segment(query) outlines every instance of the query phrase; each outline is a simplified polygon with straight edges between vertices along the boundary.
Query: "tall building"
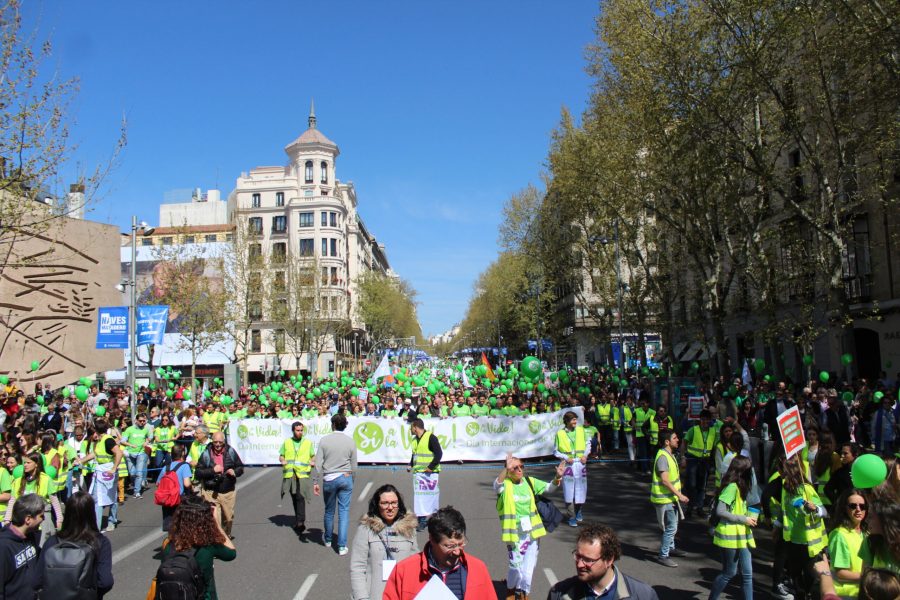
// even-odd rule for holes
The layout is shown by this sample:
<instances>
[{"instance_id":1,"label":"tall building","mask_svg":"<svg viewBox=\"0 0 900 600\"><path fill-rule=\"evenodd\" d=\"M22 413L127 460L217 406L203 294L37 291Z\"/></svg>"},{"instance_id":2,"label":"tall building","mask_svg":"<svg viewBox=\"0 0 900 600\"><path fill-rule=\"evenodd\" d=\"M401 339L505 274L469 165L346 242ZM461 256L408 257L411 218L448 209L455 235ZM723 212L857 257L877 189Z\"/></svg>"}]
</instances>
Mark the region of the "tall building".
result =
<instances>
[{"instance_id":1,"label":"tall building","mask_svg":"<svg viewBox=\"0 0 900 600\"><path fill-rule=\"evenodd\" d=\"M289 160L282 166L261 166L241 175L228 199L228 218L235 226L239 249L250 257L262 257L259 276L248 278L247 308L251 329L246 367L254 380L264 373L281 370L321 375L355 365L368 342L358 311L355 284L359 276L370 270L392 275L384 248L367 229L357 211L358 202L353 183L337 180L336 162L340 152L338 146L318 129L314 108L311 104L307 130L284 148ZM263 295L270 299L274 293L276 302L261 300ZM301 308L307 301L309 309L304 313ZM279 312L291 313L287 320ZM308 274L297 276L298 269Z\"/></svg>"}]
</instances>

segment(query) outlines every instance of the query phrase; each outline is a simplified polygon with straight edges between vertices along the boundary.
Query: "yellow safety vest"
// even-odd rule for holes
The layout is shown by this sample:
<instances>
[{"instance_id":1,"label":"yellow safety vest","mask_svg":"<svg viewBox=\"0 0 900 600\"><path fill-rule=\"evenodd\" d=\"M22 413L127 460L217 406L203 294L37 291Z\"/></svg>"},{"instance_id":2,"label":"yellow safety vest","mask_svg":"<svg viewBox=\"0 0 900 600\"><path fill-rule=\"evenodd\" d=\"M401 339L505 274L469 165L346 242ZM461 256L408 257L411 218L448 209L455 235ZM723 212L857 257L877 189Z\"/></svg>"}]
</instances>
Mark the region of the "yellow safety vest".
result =
<instances>
[{"instance_id":1,"label":"yellow safety vest","mask_svg":"<svg viewBox=\"0 0 900 600\"><path fill-rule=\"evenodd\" d=\"M41 453L43 464L45 474L48 466L52 466L52 463L54 456L59 456L60 460L60 467L57 471L57 476L49 480L51 481L50 489L50 493L56 493L57 489L57 483L59 472L63 467L63 458L56 448L52 448L46 453ZM63 476L63 481L66 479Z\"/></svg>"},{"instance_id":2,"label":"yellow safety vest","mask_svg":"<svg viewBox=\"0 0 900 600\"><path fill-rule=\"evenodd\" d=\"M414 443L414 457L413 472L416 473L424 472L432 461L434 457L428 447L429 441L432 435L430 431L425 431L421 437ZM438 464L433 471L440 472L440 464Z\"/></svg>"},{"instance_id":3,"label":"yellow safety vest","mask_svg":"<svg viewBox=\"0 0 900 600\"><path fill-rule=\"evenodd\" d=\"M157 451L161 451L170 452L174 446L174 442L177 432L176 428L173 424L167 427L158 427L154 429L154 438Z\"/></svg>"},{"instance_id":4,"label":"yellow safety vest","mask_svg":"<svg viewBox=\"0 0 900 600\"><path fill-rule=\"evenodd\" d=\"M803 507L798 508L793 506L795 496L789 497L787 490L782 487L782 504L783 540L807 546L810 558L817 555L821 550L827 546L827 537L823 521L818 515L809 515ZM811 484L804 483L800 492L803 499L817 504L821 501Z\"/></svg>"},{"instance_id":5,"label":"yellow safety vest","mask_svg":"<svg viewBox=\"0 0 900 600\"><path fill-rule=\"evenodd\" d=\"M686 437L690 439L686 450L688 455L697 458L707 458L711 456L716 440L716 435L712 428L708 429L705 434L698 424L688 430Z\"/></svg>"},{"instance_id":6,"label":"yellow safety vest","mask_svg":"<svg viewBox=\"0 0 900 600\"><path fill-rule=\"evenodd\" d=\"M756 546L751 528L742 523L732 523L720 520L715 529L713 543L720 547L733 549L752 548ZM722 492L721 496L731 492L733 487L734 499L729 511L736 515L747 516L746 502L741 496L736 483L730 483Z\"/></svg>"},{"instance_id":7,"label":"yellow safety vest","mask_svg":"<svg viewBox=\"0 0 900 600\"><path fill-rule=\"evenodd\" d=\"M507 479L503 482L503 488L498 496L496 507L501 524L501 540L506 543L514 544L518 542L520 522L517 514L514 493L514 485L511 480ZM535 540L547 534L537 509L534 494L531 494L528 518L531 526L530 537ZM535 479L529 478L533 487ZM529 484L523 481L526 488Z\"/></svg>"},{"instance_id":8,"label":"yellow safety vest","mask_svg":"<svg viewBox=\"0 0 900 600\"><path fill-rule=\"evenodd\" d=\"M221 431L221 426L222 420L220 416L218 416L222 413L212 412L207 412L202 415L202 419L209 429L210 435L217 432Z\"/></svg>"},{"instance_id":9,"label":"yellow safety vest","mask_svg":"<svg viewBox=\"0 0 900 600\"><path fill-rule=\"evenodd\" d=\"M108 439L112 439L112 436L104 433L96 443L94 447L94 451L95 459L98 464L105 464L114 462L114 456L106 451L105 446L105 441Z\"/></svg>"},{"instance_id":10,"label":"yellow safety vest","mask_svg":"<svg viewBox=\"0 0 900 600\"><path fill-rule=\"evenodd\" d=\"M627 406L613 408L613 428L616 430L622 429L626 433L630 433L633 431L633 427L631 423L634 415L633 409ZM620 420L620 411L624 412L624 425Z\"/></svg>"},{"instance_id":11,"label":"yellow safety vest","mask_svg":"<svg viewBox=\"0 0 900 600\"><path fill-rule=\"evenodd\" d=\"M585 429L581 426L576 426L574 430L575 435L574 446L573 450L568 434L568 430L564 428L558 431L556 437L556 448L561 453L572 459L580 459L584 454L586 446Z\"/></svg>"},{"instance_id":12,"label":"yellow safety vest","mask_svg":"<svg viewBox=\"0 0 900 600\"><path fill-rule=\"evenodd\" d=\"M652 421L655 415L655 411L649 408L645 410L639 406L635 411L635 422L636 429L635 434L637 438L644 437L643 425L648 419Z\"/></svg>"},{"instance_id":13,"label":"yellow safety vest","mask_svg":"<svg viewBox=\"0 0 900 600\"><path fill-rule=\"evenodd\" d=\"M311 460L314 455L312 445L308 438L302 438L298 444L293 437L284 441L280 451L280 455L285 458L286 463L283 466L283 479L289 479L295 476L298 478L308 478L311 470Z\"/></svg>"},{"instance_id":14,"label":"yellow safety vest","mask_svg":"<svg viewBox=\"0 0 900 600\"><path fill-rule=\"evenodd\" d=\"M670 492L668 488L663 485L662 480L656 467L656 464L660 456L665 456L667 460L669 468L669 481L677 491L681 492L680 473L677 462L670 452L661 448L657 452L653 467L650 499L653 504L669 504L677 502L678 498L674 493Z\"/></svg>"},{"instance_id":15,"label":"yellow safety vest","mask_svg":"<svg viewBox=\"0 0 900 600\"><path fill-rule=\"evenodd\" d=\"M52 483L48 475L41 472L36 482L26 483L23 494L31 493L35 493L41 497L46 501L49 501L51 493L51 487ZM15 499L19 497L19 490L24 474L23 477L15 478L12 484L11 498Z\"/></svg>"},{"instance_id":16,"label":"yellow safety vest","mask_svg":"<svg viewBox=\"0 0 900 600\"><path fill-rule=\"evenodd\" d=\"M8 470L4 467L0 466L0 479L4 479L9 482L10 486L14 480ZM5 514L6 510L8 506L8 502L0 503L0 514ZM0 493L7 492L7 491L11 493L11 488L7 490L0 489Z\"/></svg>"},{"instance_id":17,"label":"yellow safety vest","mask_svg":"<svg viewBox=\"0 0 900 600\"><path fill-rule=\"evenodd\" d=\"M611 412L612 406L609 404L601 404L596 407L597 414L601 425L609 425L611 418Z\"/></svg>"},{"instance_id":18,"label":"yellow safety vest","mask_svg":"<svg viewBox=\"0 0 900 600\"><path fill-rule=\"evenodd\" d=\"M650 441L653 446L656 446L658 444L659 436L659 423L657 419L653 417L650 424ZM666 429L670 430L674 429L674 424L671 416L666 416Z\"/></svg>"}]
</instances>

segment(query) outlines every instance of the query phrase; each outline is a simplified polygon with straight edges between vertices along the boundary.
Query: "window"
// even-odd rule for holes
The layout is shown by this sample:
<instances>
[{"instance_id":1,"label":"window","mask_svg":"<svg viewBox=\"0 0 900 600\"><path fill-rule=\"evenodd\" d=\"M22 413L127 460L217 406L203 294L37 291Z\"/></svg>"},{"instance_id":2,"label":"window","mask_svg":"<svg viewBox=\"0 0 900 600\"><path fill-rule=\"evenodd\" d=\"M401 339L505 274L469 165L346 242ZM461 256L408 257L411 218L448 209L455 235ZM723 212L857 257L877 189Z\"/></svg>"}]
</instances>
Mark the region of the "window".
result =
<instances>
[{"instance_id":1,"label":"window","mask_svg":"<svg viewBox=\"0 0 900 600\"><path fill-rule=\"evenodd\" d=\"M195 243L195 236L191 235L187 236L184 236L184 241L183 243L187 244L191 244Z\"/></svg>"},{"instance_id":2,"label":"window","mask_svg":"<svg viewBox=\"0 0 900 600\"><path fill-rule=\"evenodd\" d=\"M308 287L314 285L314 271L310 268L303 268L298 270L297 281L300 286Z\"/></svg>"},{"instance_id":3,"label":"window","mask_svg":"<svg viewBox=\"0 0 900 600\"><path fill-rule=\"evenodd\" d=\"M285 233L286 229L286 216L282 215L272 217L272 233Z\"/></svg>"},{"instance_id":4,"label":"window","mask_svg":"<svg viewBox=\"0 0 900 600\"><path fill-rule=\"evenodd\" d=\"M248 316L251 321L259 321L262 317L262 307L261 303L258 299L254 299L249 303L248 312Z\"/></svg>"},{"instance_id":5,"label":"window","mask_svg":"<svg viewBox=\"0 0 900 600\"><path fill-rule=\"evenodd\" d=\"M330 254L333 258L334 257L338 256L337 247L337 239L333 238L331 239L330 240Z\"/></svg>"},{"instance_id":6,"label":"window","mask_svg":"<svg viewBox=\"0 0 900 600\"><path fill-rule=\"evenodd\" d=\"M286 288L285 275L284 271L276 271L274 274L273 283L273 287L276 292L284 292Z\"/></svg>"},{"instance_id":7,"label":"window","mask_svg":"<svg viewBox=\"0 0 900 600\"><path fill-rule=\"evenodd\" d=\"M272 250L272 259L274 263L279 264L283 264L286 259L286 243L284 242L274 243Z\"/></svg>"},{"instance_id":8,"label":"window","mask_svg":"<svg viewBox=\"0 0 900 600\"><path fill-rule=\"evenodd\" d=\"M261 245L257 243L248 245L248 256L251 262L258 261L261 259L262 252Z\"/></svg>"},{"instance_id":9,"label":"window","mask_svg":"<svg viewBox=\"0 0 900 600\"><path fill-rule=\"evenodd\" d=\"M285 353L285 331L282 329L276 329L273 334L274 348L276 353Z\"/></svg>"},{"instance_id":10,"label":"window","mask_svg":"<svg viewBox=\"0 0 900 600\"><path fill-rule=\"evenodd\" d=\"M871 267L868 219L866 215L861 215L854 220L852 236L845 244L842 259L842 268L845 290L848 300L856 302L865 301L871 297Z\"/></svg>"},{"instance_id":11,"label":"window","mask_svg":"<svg viewBox=\"0 0 900 600\"><path fill-rule=\"evenodd\" d=\"M314 239L311 238L299 239L299 255L308 257L314 255Z\"/></svg>"},{"instance_id":12,"label":"window","mask_svg":"<svg viewBox=\"0 0 900 600\"><path fill-rule=\"evenodd\" d=\"M328 281L328 268L326 267L322 267L322 277L321 281L322 285L327 285Z\"/></svg>"},{"instance_id":13,"label":"window","mask_svg":"<svg viewBox=\"0 0 900 600\"><path fill-rule=\"evenodd\" d=\"M322 161L320 164L320 182L324 184L328 184L328 166L327 162Z\"/></svg>"},{"instance_id":14,"label":"window","mask_svg":"<svg viewBox=\"0 0 900 600\"><path fill-rule=\"evenodd\" d=\"M303 228L308 227L313 227L314 225L313 219L315 214L312 212L298 212L299 222L299 227Z\"/></svg>"},{"instance_id":15,"label":"window","mask_svg":"<svg viewBox=\"0 0 900 600\"><path fill-rule=\"evenodd\" d=\"M148 237L146 237L141 239L141 245L144 246L152 246L153 244L153 239Z\"/></svg>"},{"instance_id":16,"label":"window","mask_svg":"<svg viewBox=\"0 0 900 600\"><path fill-rule=\"evenodd\" d=\"M305 197L309 197L313 196L313 190L306 190L304 191L304 195Z\"/></svg>"},{"instance_id":17,"label":"window","mask_svg":"<svg viewBox=\"0 0 900 600\"><path fill-rule=\"evenodd\" d=\"M263 230L263 222L262 217L250 217L248 220L248 227L250 235L261 235Z\"/></svg>"},{"instance_id":18,"label":"window","mask_svg":"<svg viewBox=\"0 0 900 600\"><path fill-rule=\"evenodd\" d=\"M233 233L227 233L225 237L225 241L228 242L233 242Z\"/></svg>"},{"instance_id":19,"label":"window","mask_svg":"<svg viewBox=\"0 0 900 600\"><path fill-rule=\"evenodd\" d=\"M789 166L791 174L791 195L794 200L801 200L805 198L805 183L802 168L802 162L800 150L795 150L789 154Z\"/></svg>"},{"instance_id":20,"label":"window","mask_svg":"<svg viewBox=\"0 0 900 600\"><path fill-rule=\"evenodd\" d=\"M337 267L331 267L330 270L331 278L330 276L330 281L331 285L338 285L338 271Z\"/></svg>"},{"instance_id":21,"label":"window","mask_svg":"<svg viewBox=\"0 0 900 600\"><path fill-rule=\"evenodd\" d=\"M322 188L321 191L321 195L323 196L327 196L329 195L329 191L328 189Z\"/></svg>"},{"instance_id":22,"label":"window","mask_svg":"<svg viewBox=\"0 0 900 600\"><path fill-rule=\"evenodd\" d=\"M261 334L260 330L251 330L250 343L250 351L257 353L261 351Z\"/></svg>"},{"instance_id":23,"label":"window","mask_svg":"<svg viewBox=\"0 0 900 600\"><path fill-rule=\"evenodd\" d=\"M322 238L321 241L321 256L325 257L328 256L328 241L326 238Z\"/></svg>"},{"instance_id":24,"label":"window","mask_svg":"<svg viewBox=\"0 0 900 600\"><path fill-rule=\"evenodd\" d=\"M166 246L168 245L172 245L173 239L171 236L165 236L161 238L161 243Z\"/></svg>"},{"instance_id":25,"label":"window","mask_svg":"<svg viewBox=\"0 0 900 600\"><path fill-rule=\"evenodd\" d=\"M328 224L328 216L327 212L323 211L320 213L321 219L321 226L325 228Z\"/></svg>"},{"instance_id":26,"label":"window","mask_svg":"<svg viewBox=\"0 0 900 600\"><path fill-rule=\"evenodd\" d=\"M207 243L213 243L217 241L217 236L214 234L206 234L204 237L204 241Z\"/></svg>"},{"instance_id":27,"label":"window","mask_svg":"<svg viewBox=\"0 0 900 600\"><path fill-rule=\"evenodd\" d=\"M305 183L313 183L313 161L306 161L305 164L305 178L304 176Z\"/></svg>"},{"instance_id":28,"label":"window","mask_svg":"<svg viewBox=\"0 0 900 600\"><path fill-rule=\"evenodd\" d=\"M337 213L335 212L331 212L329 213L330 221L330 226L333 227L337 227Z\"/></svg>"},{"instance_id":29,"label":"window","mask_svg":"<svg viewBox=\"0 0 900 600\"><path fill-rule=\"evenodd\" d=\"M285 192L277 192L276 195L276 206L279 207L283 207L285 202L284 193Z\"/></svg>"},{"instance_id":30,"label":"window","mask_svg":"<svg viewBox=\"0 0 900 600\"><path fill-rule=\"evenodd\" d=\"M261 194L257 193L253 193L252 196L251 207L254 208L259 208L261 205Z\"/></svg>"}]
</instances>

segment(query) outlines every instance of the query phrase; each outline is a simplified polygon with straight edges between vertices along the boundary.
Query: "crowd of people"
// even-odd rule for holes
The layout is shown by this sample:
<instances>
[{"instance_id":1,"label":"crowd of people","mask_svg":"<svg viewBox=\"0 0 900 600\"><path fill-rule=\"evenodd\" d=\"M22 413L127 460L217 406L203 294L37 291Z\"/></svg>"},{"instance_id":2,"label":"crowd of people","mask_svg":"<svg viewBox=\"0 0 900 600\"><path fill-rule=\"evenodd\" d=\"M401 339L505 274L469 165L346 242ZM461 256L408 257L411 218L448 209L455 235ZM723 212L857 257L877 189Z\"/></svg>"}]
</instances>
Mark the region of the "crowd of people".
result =
<instances>
[{"instance_id":1,"label":"crowd of people","mask_svg":"<svg viewBox=\"0 0 900 600\"><path fill-rule=\"evenodd\" d=\"M101 391L96 385L79 398L66 389L51 391L38 384L31 395L9 383L0 387L0 424L3 434L0 498L8 558L2 574L6 584L40 591L44 583L38 575L17 581L18 565L38 564L60 540L78 540L95 548L98 598L112 587L109 543L99 532L115 530L123 503L140 500L152 483L170 479L180 502L162 505L162 526L168 533L165 561L173 561L192 548L206 598L216 598L212 560L234 560L231 530L236 506L236 483L244 468L239 454L226 443L229 422L239 419L272 418L293 420L292 435L281 447L282 493L292 498L296 531L306 530L306 504L321 494L325 503L325 542L342 555L351 554L353 598L411 597L401 590L435 572L458 598L468 597L460 585L478 586L484 564L465 554L465 521L457 510L439 505L440 444L428 430L428 420L457 417L514 417L581 407L584 417L568 411L556 436L557 473L551 482L525 476L525 462L511 455L494 482L501 539L508 548L507 598L528 598L541 538L562 520L580 531L575 556L578 579L602 572L606 593L613 583L644 591L641 583L617 572L618 542L613 532L584 520L589 461L614 457L646 475L661 534L658 562L677 568L675 541L680 519L709 518L710 543L722 549L723 570L711 585L715 599L739 571L745 598L752 597L753 531L766 524L774 531L773 594L780 599L804 598L817 589L849 599L864 589L866 575L900 572L900 468L896 463L900 415L896 382L884 375L873 384L861 379L831 387L821 380L802 387L760 376L754 381L694 378L692 396L702 398L703 410L691 418L680 398L660 399L654 385L657 373L643 370L564 370L539 379L522 377L513 367L469 384L463 369L443 366L397 372L388 382L356 379L345 372L315 382L285 375L265 385L253 384L232 392L217 381L195 392L181 379L139 389L133 414L127 389ZM415 441L409 468L414 478L413 510L408 512L400 491L388 484L377 489L350 548L349 505L357 463L355 443L343 433L348 416L373 416L406 420ZM808 443L802 451L786 458L778 433L777 417L796 405ZM887 477L876 486L862 488L853 479L854 462L875 454L883 457ZM304 420L329 417L333 431L314 447L304 436ZM547 498L560 488L568 515L553 515ZM553 598L577 598L570 583L551 592ZM819 565L827 553L832 590ZM427 530L429 543L420 550L415 533ZM454 574L461 564L472 572L460 579ZM631 594L650 598L653 590Z\"/></svg>"}]
</instances>

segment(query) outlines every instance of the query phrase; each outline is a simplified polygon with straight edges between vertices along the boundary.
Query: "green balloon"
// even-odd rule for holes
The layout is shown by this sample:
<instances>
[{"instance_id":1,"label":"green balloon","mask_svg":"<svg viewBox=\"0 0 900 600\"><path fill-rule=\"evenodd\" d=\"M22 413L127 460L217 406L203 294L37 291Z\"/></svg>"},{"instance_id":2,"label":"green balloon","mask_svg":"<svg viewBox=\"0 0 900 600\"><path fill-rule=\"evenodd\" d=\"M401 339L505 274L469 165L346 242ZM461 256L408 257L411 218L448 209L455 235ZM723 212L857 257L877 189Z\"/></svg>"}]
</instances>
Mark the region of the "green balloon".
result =
<instances>
[{"instance_id":1,"label":"green balloon","mask_svg":"<svg viewBox=\"0 0 900 600\"><path fill-rule=\"evenodd\" d=\"M845 391L842 395L842 400L846 403L851 403L853 400L853 393L849 391Z\"/></svg>"},{"instance_id":2,"label":"green balloon","mask_svg":"<svg viewBox=\"0 0 900 600\"><path fill-rule=\"evenodd\" d=\"M851 364L853 360L853 356L848 353L846 353L841 356L841 361L844 366L847 366Z\"/></svg>"},{"instance_id":3,"label":"green balloon","mask_svg":"<svg viewBox=\"0 0 900 600\"><path fill-rule=\"evenodd\" d=\"M204 395L205 398L210 398L212 394L209 390L205 390L203 395Z\"/></svg>"},{"instance_id":4,"label":"green balloon","mask_svg":"<svg viewBox=\"0 0 900 600\"><path fill-rule=\"evenodd\" d=\"M4 385L5 386L7 385L9 381L9 377L5 375L0 375L0 384Z\"/></svg>"},{"instance_id":5,"label":"green balloon","mask_svg":"<svg viewBox=\"0 0 900 600\"><path fill-rule=\"evenodd\" d=\"M40 369L40 362L38 361L32 361L30 365L30 370L32 371L36 371Z\"/></svg>"},{"instance_id":6,"label":"green balloon","mask_svg":"<svg viewBox=\"0 0 900 600\"><path fill-rule=\"evenodd\" d=\"M153 383L151 382L148 387L149 387L150 390L153 391L155 390L157 386Z\"/></svg>"},{"instance_id":7,"label":"green balloon","mask_svg":"<svg viewBox=\"0 0 900 600\"><path fill-rule=\"evenodd\" d=\"M813 356L809 355L804 355L802 359L803 364L806 366L810 366L813 364L814 360L813 361Z\"/></svg>"},{"instance_id":8,"label":"green balloon","mask_svg":"<svg viewBox=\"0 0 900 600\"><path fill-rule=\"evenodd\" d=\"M540 361L536 357L530 356L523 359L521 365L521 371L526 377L535 378L541 374L542 369Z\"/></svg>"},{"instance_id":9,"label":"green balloon","mask_svg":"<svg viewBox=\"0 0 900 600\"><path fill-rule=\"evenodd\" d=\"M754 367L756 371L761 371L765 369L765 363L764 359L760 358L756 358L754 362Z\"/></svg>"},{"instance_id":10,"label":"green balloon","mask_svg":"<svg viewBox=\"0 0 900 600\"><path fill-rule=\"evenodd\" d=\"M58 473L58 472L57 468L51 465L47 465L44 469L44 471L51 480L55 479Z\"/></svg>"},{"instance_id":11,"label":"green balloon","mask_svg":"<svg viewBox=\"0 0 900 600\"><path fill-rule=\"evenodd\" d=\"M172 398L174 396L174 392L172 389L168 389L165 393L168 398Z\"/></svg>"},{"instance_id":12,"label":"green balloon","mask_svg":"<svg viewBox=\"0 0 900 600\"><path fill-rule=\"evenodd\" d=\"M376 395L372 395L371 398L374 404L380 404L380 397Z\"/></svg>"},{"instance_id":13,"label":"green balloon","mask_svg":"<svg viewBox=\"0 0 900 600\"><path fill-rule=\"evenodd\" d=\"M874 394L875 401L876 400L880 401L883 399L884 395L884 393L880 391L876 391Z\"/></svg>"},{"instance_id":14,"label":"green balloon","mask_svg":"<svg viewBox=\"0 0 900 600\"><path fill-rule=\"evenodd\" d=\"M819 374L819 378L822 383L826 383L828 382L830 378L830 374L826 371L821 371Z\"/></svg>"},{"instance_id":15,"label":"green balloon","mask_svg":"<svg viewBox=\"0 0 900 600\"><path fill-rule=\"evenodd\" d=\"M23 477L24 473L24 469L23 465L18 465L13 469L12 474L13 478L19 478Z\"/></svg>"},{"instance_id":16,"label":"green balloon","mask_svg":"<svg viewBox=\"0 0 900 600\"><path fill-rule=\"evenodd\" d=\"M81 401L85 401L89 395L89 391L87 387L82 385L80 385L75 388L75 394L77 399Z\"/></svg>"},{"instance_id":17,"label":"green balloon","mask_svg":"<svg viewBox=\"0 0 900 600\"><path fill-rule=\"evenodd\" d=\"M854 487L862 489L869 489L877 486L884 482L887 476L887 467L883 460L878 456L874 454L864 454L856 459L853 464L851 470L851 478Z\"/></svg>"},{"instance_id":18,"label":"green balloon","mask_svg":"<svg viewBox=\"0 0 900 600\"><path fill-rule=\"evenodd\" d=\"M72 391L68 386L62 388L61 392L63 397L67 398L71 395Z\"/></svg>"},{"instance_id":19,"label":"green balloon","mask_svg":"<svg viewBox=\"0 0 900 600\"><path fill-rule=\"evenodd\" d=\"M106 408L103 406L99 406L95 409L94 414L99 417L103 417L106 413Z\"/></svg>"}]
</instances>

